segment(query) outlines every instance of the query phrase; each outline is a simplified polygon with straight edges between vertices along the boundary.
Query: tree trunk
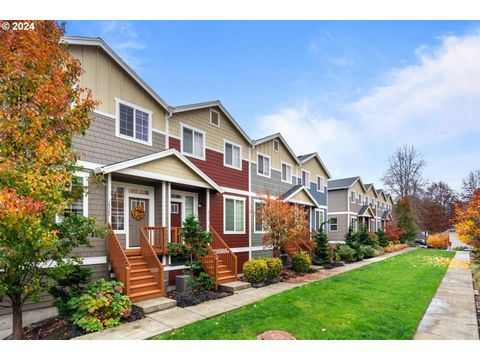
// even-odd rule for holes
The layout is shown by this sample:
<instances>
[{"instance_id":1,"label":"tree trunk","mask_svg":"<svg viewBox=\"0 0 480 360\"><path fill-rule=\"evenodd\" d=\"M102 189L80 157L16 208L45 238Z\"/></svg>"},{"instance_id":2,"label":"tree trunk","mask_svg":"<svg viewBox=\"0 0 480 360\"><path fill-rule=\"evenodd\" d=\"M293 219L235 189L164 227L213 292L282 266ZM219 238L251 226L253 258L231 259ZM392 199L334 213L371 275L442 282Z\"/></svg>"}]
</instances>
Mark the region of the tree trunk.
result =
<instances>
[{"instance_id":1,"label":"tree trunk","mask_svg":"<svg viewBox=\"0 0 480 360\"><path fill-rule=\"evenodd\" d=\"M24 335L23 327L22 308L22 303L12 302L12 313L13 335L13 339L15 340L19 340L23 339Z\"/></svg>"}]
</instances>

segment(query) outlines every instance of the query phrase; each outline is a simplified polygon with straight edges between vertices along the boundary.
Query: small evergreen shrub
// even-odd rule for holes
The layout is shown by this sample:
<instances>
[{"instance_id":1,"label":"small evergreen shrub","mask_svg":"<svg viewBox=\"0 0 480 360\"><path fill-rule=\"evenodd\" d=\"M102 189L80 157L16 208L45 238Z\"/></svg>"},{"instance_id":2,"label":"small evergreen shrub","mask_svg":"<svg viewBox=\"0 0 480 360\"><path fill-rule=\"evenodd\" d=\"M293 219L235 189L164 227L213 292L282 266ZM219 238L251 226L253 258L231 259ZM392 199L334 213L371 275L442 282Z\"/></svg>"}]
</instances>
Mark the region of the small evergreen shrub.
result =
<instances>
[{"instance_id":1,"label":"small evergreen shrub","mask_svg":"<svg viewBox=\"0 0 480 360\"><path fill-rule=\"evenodd\" d=\"M269 257L264 259L266 263L268 268L266 278L269 279L273 279L279 277L283 269L283 265L281 260L282 259L278 258Z\"/></svg>"},{"instance_id":2,"label":"small evergreen shrub","mask_svg":"<svg viewBox=\"0 0 480 360\"><path fill-rule=\"evenodd\" d=\"M416 247L416 243L413 241L408 241L407 243L408 247Z\"/></svg>"},{"instance_id":3,"label":"small evergreen shrub","mask_svg":"<svg viewBox=\"0 0 480 360\"><path fill-rule=\"evenodd\" d=\"M261 259L252 259L244 263L243 267L243 271L245 279L249 282L254 284L263 282L267 278L268 270L268 266L266 260L259 258Z\"/></svg>"},{"instance_id":4,"label":"small evergreen shrub","mask_svg":"<svg viewBox=\"0 0 480 360\"><path fill-rule=\"evenodd\" d=\"M309 255L305 253L299 253L292 256L292 269L297 273L305 273L309 271L311 264L311 260Z\"/></svg>"},{"instance_id":5,"label":"small evergreen shrub","mask_svg":"<svg viewBox=\"0 0 480 360\"><path fill-rule=\"evenodd\" d=\"M132 305L128 297L122 294L123 284L117 281L107 281L103 279L99 279L86 287L85 291L82 295L71 298L68 305L73 312L70 319L73 324L77 325L88 332L92 332L116 326L120 323L122 319L126 319L130 317L132 310Z\"/></svg>"},{"instance_id":6,"label":"small evergreen shrub","mask_svg":"<svg viewBox=\"0 0 480 360\"><path fill-rule=\"evenodd\" d=\"M332 261L329 258L329 251L328 238L326 233L320 228L314 236L314 240L316 245L313 251L315 256L313 260L315 264L319 265L323 265Z\"/></svg>"},{"instance_id":7,"label":"small evergreen shrub","mask_svg":"<svg viewBox=\"0 0 480 360\"><path fill-rule=\"evenodd\" d=\"M363 254L365 259L367 259L372 258L376 256L376 250L373 246L365 245L361 245L360 248Z\"/></svg>"},{"instance_id":8,"label":"small evergreen shrub","mask_svg":"<svg viewBox=\"0 0 480 360\"><path fill-rule=\"evenodd\" d=\"M356 258L356 254L354 249L353 249L349 246L345 244L341 244L337 246L336 251L336 255L339 260L342 261L349 263L354 262Z\"/></svg>"},{"instance_id":9,"label":"small evergreen shrub","mask_svg":"<svg viewBox=\"0 0 480 360\"><path fill-rule=\"evenodd\" d=\"M388 246L389 244L389 242L384 230L380 229L376 232L377 236L377 241L379 246L384 247Z\"/></svg>"}]
</instances>

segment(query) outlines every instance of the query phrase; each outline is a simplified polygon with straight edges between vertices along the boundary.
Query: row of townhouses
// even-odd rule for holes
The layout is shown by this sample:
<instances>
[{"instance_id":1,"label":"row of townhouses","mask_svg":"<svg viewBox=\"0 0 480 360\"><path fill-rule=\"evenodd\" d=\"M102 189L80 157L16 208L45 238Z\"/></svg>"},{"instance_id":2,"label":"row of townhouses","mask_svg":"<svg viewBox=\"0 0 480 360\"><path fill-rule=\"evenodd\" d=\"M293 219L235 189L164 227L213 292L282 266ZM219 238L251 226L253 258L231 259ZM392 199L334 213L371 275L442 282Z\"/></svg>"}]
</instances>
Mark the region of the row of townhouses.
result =
<instances>
[{"instance_id":1,"label":"row of townhouses","mask_svg":"<svg viewBox=\"0 0 480 360\"><path fill-rule=\"evenodd\" d=\"M135 301L163 295L167 284L173 284L185 266L166 254L165 242L179 242L179 230L184 219L191 214L197 216L204 230L211 230L213 237L210 265L217 283L232 281L242 270L243 263L253 257L270 255L271 251L262 246L263 228L256 215L261 206L262 197L267 193L292 203L304 205L308 209L310 229L316 231L328 218L330 223L325 230L332 241L341 241L350 223L355 227L364 224L374 231L391 219L392 198L371 184L363 184L360 178L334 180L319 155L315 153L297 156L279 133L255 140L251 139L222 104L218 101L173 107L168 104L99 38L66 37L71 55L79 59L85 71L81 78L81 86L90 89L100 104L94 112L91 126L85 135L75 139L74 146L81 154L79 165L85 170L77 174L88 191L84 197L73 204L71 210L82 215L96 217L99 224L111 224L114 236L107 239L92 239L93 247L76 250L86 265L92 267L94 278L115 276L125 282L131 298ZM151 274L153 265L162 275L161 282ZM49 304L47 299L44 303L28 305L37 308ZM148 258L153 252L157 259Z\"/></svg>"}]
</instances>

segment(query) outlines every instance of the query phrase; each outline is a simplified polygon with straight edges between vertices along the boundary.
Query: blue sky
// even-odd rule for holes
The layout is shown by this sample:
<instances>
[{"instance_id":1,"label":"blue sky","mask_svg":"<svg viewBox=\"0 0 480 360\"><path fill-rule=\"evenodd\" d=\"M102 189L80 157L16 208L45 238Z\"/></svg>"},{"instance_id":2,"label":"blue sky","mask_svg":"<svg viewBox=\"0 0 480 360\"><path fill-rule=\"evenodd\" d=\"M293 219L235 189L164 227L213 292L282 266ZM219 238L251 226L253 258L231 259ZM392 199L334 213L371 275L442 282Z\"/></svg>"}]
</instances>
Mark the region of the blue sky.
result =
<instances>
[{"instance_id":1,"label":"blue sky","mask_svg":"<svg viewBox=\"0 0 480 360\"><path fill-rule=\"evenodd\" d=\"M480 167L480 26L480 22L442 21L409 22L389 21L285 21L230 22L190 21L67 21L67 34L101 37L159 94L171 105L177 105L219 99L247 132L255 139L280 130L297 154L318 151L334 177L361 176L365 181L379 183L389 155L397 146L408 143L416 146L427 162L425 176L432 181L444 180L457 189L467 172Z\"/></svg>"}]
</instances>

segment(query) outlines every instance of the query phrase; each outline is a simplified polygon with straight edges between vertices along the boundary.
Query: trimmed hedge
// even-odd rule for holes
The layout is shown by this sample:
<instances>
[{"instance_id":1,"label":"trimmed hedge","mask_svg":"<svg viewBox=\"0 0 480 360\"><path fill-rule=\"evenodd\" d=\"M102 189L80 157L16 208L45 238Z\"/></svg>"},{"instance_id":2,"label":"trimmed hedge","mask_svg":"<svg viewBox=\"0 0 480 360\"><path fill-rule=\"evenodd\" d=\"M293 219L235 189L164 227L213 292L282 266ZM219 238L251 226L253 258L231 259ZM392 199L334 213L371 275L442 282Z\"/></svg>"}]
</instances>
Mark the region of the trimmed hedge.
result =
<instances>
[{"instance_id":1,"label":"trimmed hedge","mask_svg":"<svg viewBox=\"0 0 480 360\"><path fill-rule=\"evenodd\" d=\"M292 269L297 273L305 273L309 271L311 264L311 260L309 255L305 253L299 253L292 256Z\"/></svg>"}]
</instances>

